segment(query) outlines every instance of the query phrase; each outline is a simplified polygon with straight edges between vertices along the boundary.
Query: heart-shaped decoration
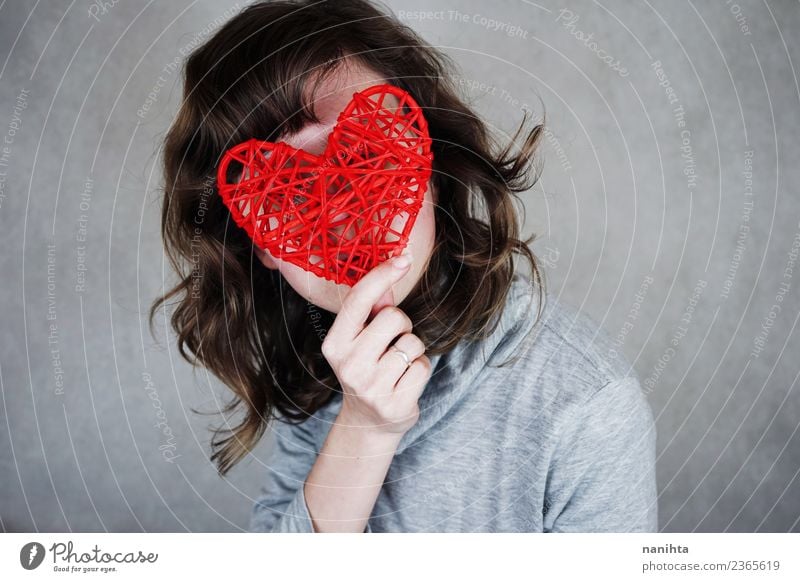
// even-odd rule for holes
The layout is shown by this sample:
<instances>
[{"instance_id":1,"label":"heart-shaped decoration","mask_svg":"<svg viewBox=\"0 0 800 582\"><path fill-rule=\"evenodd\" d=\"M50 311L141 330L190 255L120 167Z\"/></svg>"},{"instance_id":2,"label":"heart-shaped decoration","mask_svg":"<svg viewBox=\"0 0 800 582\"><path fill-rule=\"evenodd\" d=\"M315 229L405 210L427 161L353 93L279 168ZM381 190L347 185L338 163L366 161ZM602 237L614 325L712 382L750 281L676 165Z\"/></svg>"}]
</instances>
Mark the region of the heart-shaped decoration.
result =
<instances>
[{"instance_id":1,"label":"heart-shaped decoration","mask_svg":"<svg viewBox=\"0 0 800 582\"><path fill-rule=\"evenodd\" d=\"M407 92L391 84L379 84L356 93L338 117L323 155L317 156L283 143L252 139L232 147L224 155L218 168L217 183L219 193L237 224L244 228L255 244L273 255L326 279L351 286L378 264L400 253L405 246L424 199L432 169L431 140L422 110ZM397 104L390 104L387 96L395 96Z\"/></svg>"}]
</instances>

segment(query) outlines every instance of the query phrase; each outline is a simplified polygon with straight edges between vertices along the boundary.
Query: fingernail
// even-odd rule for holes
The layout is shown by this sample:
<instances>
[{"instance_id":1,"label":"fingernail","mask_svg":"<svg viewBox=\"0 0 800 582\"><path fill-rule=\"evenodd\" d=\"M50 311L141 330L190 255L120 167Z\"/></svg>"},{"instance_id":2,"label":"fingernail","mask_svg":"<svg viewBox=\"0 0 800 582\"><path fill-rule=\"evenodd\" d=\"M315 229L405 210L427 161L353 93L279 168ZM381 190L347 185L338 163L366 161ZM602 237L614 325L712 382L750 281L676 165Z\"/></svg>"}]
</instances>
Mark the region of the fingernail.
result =
<instances>
[{"instance_id":1,"label":"fingernail","mask_svg":"<svg viewBox=\"0 0 800 582\"><path fill-rule=\"evenodd\" d=\"M397 256L393 260L393 266L398 269L404 269L410 266L412 259L410 254L405 254Z\"/></svg>"}]
</instances>

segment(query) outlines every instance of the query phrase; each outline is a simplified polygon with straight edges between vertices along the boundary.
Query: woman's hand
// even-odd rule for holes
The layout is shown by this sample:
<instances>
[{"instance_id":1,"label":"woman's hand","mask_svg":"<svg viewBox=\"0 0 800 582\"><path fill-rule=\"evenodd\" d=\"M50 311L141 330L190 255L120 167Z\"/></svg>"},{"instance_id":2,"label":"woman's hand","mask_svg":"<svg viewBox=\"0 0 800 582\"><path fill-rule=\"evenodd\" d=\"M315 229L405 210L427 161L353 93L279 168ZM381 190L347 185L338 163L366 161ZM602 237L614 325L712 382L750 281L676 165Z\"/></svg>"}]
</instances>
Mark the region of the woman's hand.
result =
<instances>
[{"instance_id":1,"label":"woman's hand","mask_svg":"<svg viewBox=\"0 0 800 582\"><path fill-rule=\"evenodd\" d=\"M391 286L408 273L411 262L410 255L404 254L384 262L373 269L352 287L343 301L341 308L322 344L322 353L331 366L342 387L344 401L336 423L383 435L401 436L417 422L419 415L418 400L430 376L431 370L430 360L424 355L425 347L422 341L412 333L412 322L406 314L394 305ZM409 365L397 350L402 350L408 357Z\"/></svg>"},{"instance_id":2,"label":"woman's hand","mask_svg":"<svg viewBox=\"0 0 800 582\"><path fill-rule=\"evenodd\" d=\"M410 271L410 255L400 255L375 267L350 289L322 345L322 353L332 367L342 387L343 397L342 407L326 438L304 484L304 493L314 532L364 532L401 437L416 423L419 416L418 400L430 376L431 366L422 341L411 332L412 324L408 316L395 306L391 286ZM408 355L410 365L392 347L392 343Z\"/></svg>"}]
</instances>

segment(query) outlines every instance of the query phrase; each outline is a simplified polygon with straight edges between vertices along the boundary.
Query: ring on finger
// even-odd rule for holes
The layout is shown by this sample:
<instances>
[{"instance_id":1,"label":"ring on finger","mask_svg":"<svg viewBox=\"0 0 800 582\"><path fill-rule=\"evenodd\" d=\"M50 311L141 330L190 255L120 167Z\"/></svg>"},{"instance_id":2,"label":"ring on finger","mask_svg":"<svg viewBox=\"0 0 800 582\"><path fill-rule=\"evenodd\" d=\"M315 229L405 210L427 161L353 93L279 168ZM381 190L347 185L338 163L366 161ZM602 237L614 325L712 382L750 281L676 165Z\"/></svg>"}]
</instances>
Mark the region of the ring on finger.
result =
<instances>
[{"instance_id":1,"label":"ring on finger","mask_svg":"<svg viewBox=\"0 0 800 582\"><path fill-rule=\"evenodd\" d=\"M394 345L390 346L392 347L393 351L404 359L407 368L409 365L410 367L411 361L409 357L408 354Z\"/></svg>"}]
</instances>

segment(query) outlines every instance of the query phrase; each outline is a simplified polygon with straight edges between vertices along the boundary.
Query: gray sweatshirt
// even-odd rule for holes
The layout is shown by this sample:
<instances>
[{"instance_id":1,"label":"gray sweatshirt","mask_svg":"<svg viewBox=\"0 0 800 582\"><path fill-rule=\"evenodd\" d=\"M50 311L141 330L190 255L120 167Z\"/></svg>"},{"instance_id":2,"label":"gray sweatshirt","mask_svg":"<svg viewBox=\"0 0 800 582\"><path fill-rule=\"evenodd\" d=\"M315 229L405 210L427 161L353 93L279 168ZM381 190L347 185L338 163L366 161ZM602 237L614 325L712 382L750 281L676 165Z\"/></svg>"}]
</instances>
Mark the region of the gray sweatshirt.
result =
<instances>
[{"instance_id":1,"label":"gray sweatshirt","mask_svg":"<svg viewBox=\"0 0 800 582\"><path fill-rule=\"evenodd\" d=\"M445 355L432 357L433 373L419 400L420 419L402 438L364 532L590 532L657 531L657 494L655 474L656 433L652 411L631 365L614 350L611 338L594 320L546 293L541 321L534 326L537 296L529 277L517 274L495 332L479 342L461 342ZM250 530L261 532L313 532L302 486L342 404L338 396L299 426L277 421L267 431L274 439L266 463L265 479L251 512ZM503 367L497 366L510 358L514 360Z\"/></svg>"}]
</instances>

